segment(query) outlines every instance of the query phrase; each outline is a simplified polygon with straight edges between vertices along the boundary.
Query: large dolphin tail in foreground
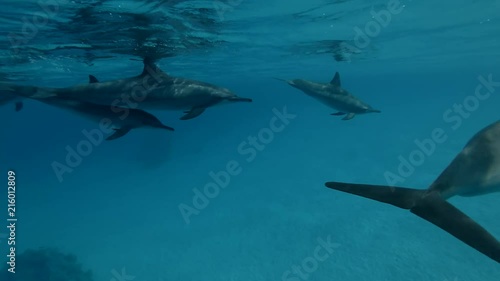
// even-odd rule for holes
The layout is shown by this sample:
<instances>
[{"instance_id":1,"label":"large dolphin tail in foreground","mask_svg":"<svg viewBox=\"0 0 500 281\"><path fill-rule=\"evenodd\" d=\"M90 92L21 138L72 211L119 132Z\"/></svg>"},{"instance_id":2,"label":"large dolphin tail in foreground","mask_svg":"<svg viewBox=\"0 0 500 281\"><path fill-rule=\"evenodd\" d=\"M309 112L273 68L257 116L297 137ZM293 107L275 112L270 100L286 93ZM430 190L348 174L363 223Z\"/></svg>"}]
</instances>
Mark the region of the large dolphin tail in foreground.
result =
<instances>
[{"instance_id":1,"label":"large dolphin tail in foreground","mask_svg":"<svg viewBox=\"0 0 500 281\"><path fill-rule=\"evenodd\" d=\"M500 263L500 242L472 219L450 204L446 200L456 195L466 197L477 196L491 193L500 192L500 121L496 121L476 133L430 186L425 190L412 189L400 187L380 186L334 182L326 182L326 186L332 189L360 196L406 209L446 231L460 240L499 263Z\"/></svg>"},{"instance_id":2,"label":"large dolphin tail in foreground","mask_svg":"<svg viewBox=\"0 0 500 281\"><path fill-rule=\"evenodd\" d=\"M428 192L428 190L422 190L399 187L382 186L333 182L327 182L325 185L329 188L367 198L392 205L404 209L408 209L413 213L439 227L480 252L500 263L500 242L481 226L472 219L455 207L443 199L438 192Z\"/></svg>"}]
</instances>

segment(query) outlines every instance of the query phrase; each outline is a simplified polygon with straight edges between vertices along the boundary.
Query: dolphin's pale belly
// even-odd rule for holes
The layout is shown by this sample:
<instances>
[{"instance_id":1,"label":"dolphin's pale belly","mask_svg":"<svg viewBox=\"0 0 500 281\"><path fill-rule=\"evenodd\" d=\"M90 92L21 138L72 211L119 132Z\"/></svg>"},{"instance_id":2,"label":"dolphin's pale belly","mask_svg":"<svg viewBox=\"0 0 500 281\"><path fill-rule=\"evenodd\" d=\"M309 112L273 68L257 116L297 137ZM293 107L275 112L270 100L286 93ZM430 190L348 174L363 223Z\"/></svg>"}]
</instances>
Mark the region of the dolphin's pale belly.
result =
<instances>
[{"instance_id":1,"label":"dolphin's pale belly","mask_svg":"<svg viewBox=\"0 0 500 281\"><path fill-rule=\"evenodd\" d=\"M466 153L463 152L459 154L441 174L436 180L431 188L439 191L444 198L447 199L456 195L468 197L481 195L500 191L500 171L493 169L495 166L493 162L492 164L486 156L484 159L477 158L475 159Z\"/></svg>"},{"instance_id":2,"label":"dolphin's pale belly","mask_svg":"<svg viewBox=\"0 0 500 281\"><path fill-rule=\"evenodd\" d=\"M458 195L466 197L482 195L496 192L500 192L500 171L491 169L483 174L481 176L475 184L471 184L468 186L463 186L458 189L459 193Z\"/></svg>"},{"instance_id":3,"label":"dolphin's pale belly","mask_svg":"<svg viewBox=\"0 0 500 281\"><path fill-rule=\"evenodd\" d=\"M476 185L460 187L462 188L456 190L458 190L458 195L462 197L471 197L483 195L498 192L500 192L500 184L495 184L497 185L488 185L480 186Z\"/></svg>"},{"instance_id":4,"label":"dolphin's pale belly","mask_svg":"<svg viewBox=\"0 0 500 281\"><path fill-rule=\"evenodd\" d=\"M110 125L113 128L119 128L127 126L128 127L141 127L141 123L139 119L138 119L132 114L125 115L124 112L119 112L115 113L110 110L106 113L103 114L98 112L92 112L76 111L69 109L67 110L72 111L81 117L99 124L105 120L110 120L106 122L111 122Z\"/></svg>"},{"instance_id":5,"label":"dolphin's pale belly","mask_svg":"<svg viewBox=\"0 0 500 281\"><path fill-rule=\"evenodd\" d=\"M436 180L431 188L438 190L446 199L455 195L464 196L476 196L500 191L500 122L497 122L483 130L474 136L464 148L441 174Z\"/></svg>"},{"instance_id":6,"label":"dolphin's pale belly","mask_svg":"<svg viewBox=\"0 0 500 281\"><path fill-rule=\"evenodd\" d=\"M348 95L337 95L333 94L325 95L319 95L315 94L310 96L316 99L322 103L328 106L341 112L348 113L361 113L365 112L364 108L360 107L359 101L352 96Z\"/></svg>"}]
</instances>

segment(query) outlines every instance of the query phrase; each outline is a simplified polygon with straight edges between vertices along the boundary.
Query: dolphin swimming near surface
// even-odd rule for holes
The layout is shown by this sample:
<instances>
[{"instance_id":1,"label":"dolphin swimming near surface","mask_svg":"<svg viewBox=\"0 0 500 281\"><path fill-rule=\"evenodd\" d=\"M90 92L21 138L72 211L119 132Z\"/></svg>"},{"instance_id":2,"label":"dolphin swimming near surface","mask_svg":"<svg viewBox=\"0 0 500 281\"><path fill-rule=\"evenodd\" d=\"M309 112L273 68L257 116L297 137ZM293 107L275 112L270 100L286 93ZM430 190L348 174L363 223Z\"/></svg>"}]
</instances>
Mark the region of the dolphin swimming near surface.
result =
<instances>
[{"instance_id":1,"label":"dolphin swimming near surface","mask_svg":"<svg viewBox=\"0 0 500 281\"><path fill-rule=\"evenodd\" d=\"M399 187L381 186L335 182L326 182L326 186L332 189L364 197L406 209L446 231L483 254L500 263L500 242L476 222L446 201L446 200L455 195L468 197L492 193L500 191L500 121L497 121L477 133L447 167L430 186L427 190L414 189Z\"/></svg>"},{"instance_id":2,"label":"dolphin swimming near surface","mask_svg":"<svg viewBox=\"0 0 500 281\"><path fill-rule=\"evenodd\" d=\"M25 97L40 98L54 97L75 100L97 104L132 108L166 110L183 110L185 114L179 119L184 120L195 118L204 112L206 108L225 102L252 102L252 99L239 97L227 89L203 82L170 76L158 68L152 61L145 59L142 73L134 77L104 82L100 82L93 76L92 83L66 88L48 88L29 86L21 86L4 83L0 83L0 92L14 94Z\"/></svg>"},{"instance_id":3,"label":"dolphin swimming near surface","mask_svg":"<svg viewBox=\"0 0 500 281\"><path fill-rule=\"evenodd\" d=\"M44 98L31 98L46 104L70 111L90 120L97 122L101 122L105 119L108 119L113 127L114 133L105 140L113 140L121 137L127 134L130 130L143 127L156 128L174 131L174 129L165 125L155 116L145 111L138 109L122 108L96 104L69 99L54 97L48 97ZM90 82L93 82L94 77L90 75Z\"/></svg>"},{"instance_id":4,"label":"dolphin swimming near surface","mask_svg":"<svg viewBox=\"0 0 500 281\"><path fill-rule=\"evenodd\" d=\"M277 78L274 78L278 80L283 81L296 88L302 91L306 94L316 99L339 112L331 113L331 115L340 116L346 115L341 120L349 120L355 117L356 114L373 113L371 112L380 113L381 111L373 108L369 105L354 96L346 90L341 87L340 73L336 72L334 77L330 83L319 83L301 79L286 80Z\"/></svg>"}]
</instances>

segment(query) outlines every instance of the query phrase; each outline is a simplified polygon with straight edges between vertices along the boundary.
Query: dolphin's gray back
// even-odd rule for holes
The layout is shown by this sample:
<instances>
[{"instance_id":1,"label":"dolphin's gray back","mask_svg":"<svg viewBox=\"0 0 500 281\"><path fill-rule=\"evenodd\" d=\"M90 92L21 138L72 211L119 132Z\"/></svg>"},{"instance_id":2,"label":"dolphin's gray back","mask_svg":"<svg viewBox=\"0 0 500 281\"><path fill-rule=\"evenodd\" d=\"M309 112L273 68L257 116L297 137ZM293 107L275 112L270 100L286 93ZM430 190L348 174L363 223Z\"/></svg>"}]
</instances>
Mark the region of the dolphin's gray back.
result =
<instances>
[{"instance_id":1,"label":"dolphin's gray back","mask_svg":"<svg viewBox=\"0 0 500 281\"><path fill-rule=\"evenodd\" d=\"M151 77L137 76L137 77L98 83L93 83L64 88L51 89L45 88L44 91L52 93L54 96L75 99L81 101L104 105L113 105L125 107L134 107L131 104L143 109L188 109L194 106L202 106L213 102L214 97L206 95L206 91L202 90L203 83L181 78L165 76L158 82Z\"/></svg>"}]
</instances>

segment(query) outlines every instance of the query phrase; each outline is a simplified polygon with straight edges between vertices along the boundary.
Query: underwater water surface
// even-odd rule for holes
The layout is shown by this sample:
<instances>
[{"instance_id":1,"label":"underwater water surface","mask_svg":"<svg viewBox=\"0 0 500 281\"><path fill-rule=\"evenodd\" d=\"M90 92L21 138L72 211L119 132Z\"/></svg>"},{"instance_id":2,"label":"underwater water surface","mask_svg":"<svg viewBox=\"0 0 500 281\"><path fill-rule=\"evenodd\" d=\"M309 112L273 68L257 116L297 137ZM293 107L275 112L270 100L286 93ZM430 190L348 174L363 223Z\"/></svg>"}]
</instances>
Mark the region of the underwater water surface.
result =
<instances>
[{"instance_id":1,"label":"underwater water surface","mask_svg":"<svg viewBox=\"0 0 500 281\"><path fill-rule=\"evenodd\" d=\"M91 143L85 133L98 129L98 124L71 113L27 98L19 113L8 99L0 108L0 171L7 184L8 171L16 172L16 240L17 276L31 269L33 277L17 277L17 281L52 280L141 281L194 280L344 280L380 280L499 281L500 265L439 228L402 209L328 189L323 183L334 181L427 188L476 132L499 119L500 89L500 1L398 1L328 0L214 1L2 0L0 4L0 80L12 84L59 88L88 83L89 73L103 82L140 75L145 57L154 59L158 67L169 75L197 80L224 87L254 102L215 105L191 120L179 120L183 111L151 110L164 124L175 128L175 132L139 128L117 140L96 142L85 155L67 156L81 147L83 142ZM277 79L299 78L328 84L339 71L343 87L382 113L361 114L346 122L332 109ZM500 193L471 197L453 197L449 201L500 239ZM9 265L8 195L6 185L1 200L0 248L3 274ZM436 129L443 133L445 141L424 148L420 145L433 139ZM68 270L76 259L84 271ZM57 171L55 162L66 166L65 172ZM477 86L483 85L484 93L478 97ZM48 267L57 272L46 279ZM91 269L92 277L83 274Z\"/></svg>"}]
</instances>

